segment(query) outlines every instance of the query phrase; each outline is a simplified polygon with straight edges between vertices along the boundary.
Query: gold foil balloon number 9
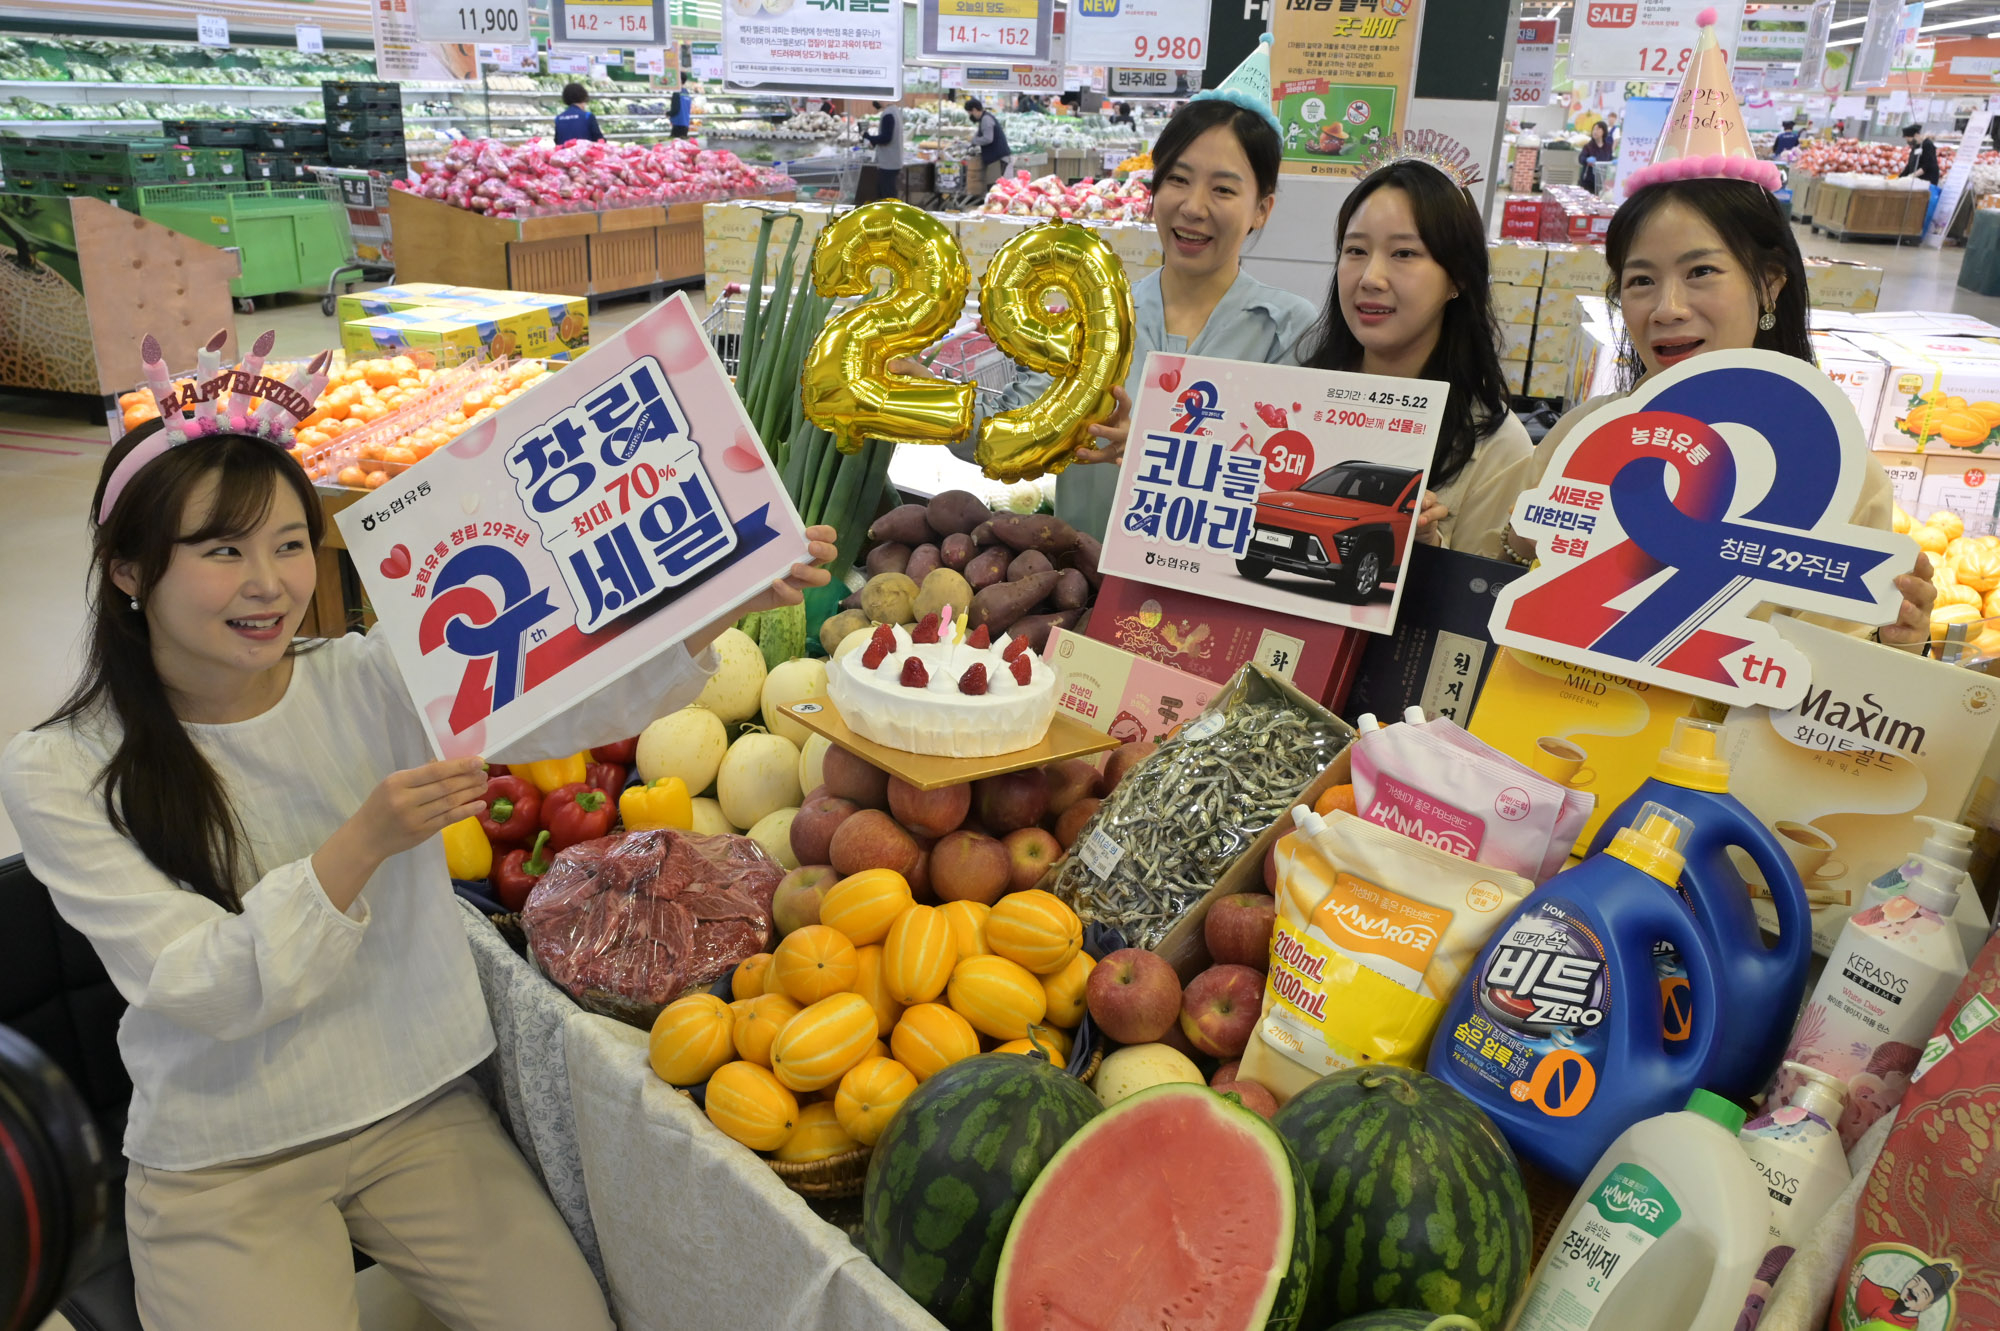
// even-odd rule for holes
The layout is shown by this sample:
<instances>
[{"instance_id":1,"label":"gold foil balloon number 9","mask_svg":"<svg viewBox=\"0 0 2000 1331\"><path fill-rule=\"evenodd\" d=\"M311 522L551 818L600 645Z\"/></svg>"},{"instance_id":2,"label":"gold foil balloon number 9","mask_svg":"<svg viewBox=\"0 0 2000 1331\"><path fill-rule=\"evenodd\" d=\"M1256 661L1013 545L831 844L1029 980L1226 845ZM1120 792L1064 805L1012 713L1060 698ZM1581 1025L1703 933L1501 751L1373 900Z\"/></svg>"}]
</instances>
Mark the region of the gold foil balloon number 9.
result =
<instances>
[{"instance_id":1,"label":"gold foil balloon number 9","mask_svg":"<svg viewBox=\"0 0 2000 1331\"><path fill-rule=\"evenodd\" d=\"M1024 368L1052 376L1054 383L1033 402L983 420L975 459L990 477L1008 482L1065 470L1078 446L1094 443L1087 426L1110 417L1116 405L1109 389L1125 380L1132 356L1132 301L1123 265L1104 240L1088 228L1071 223L1050 223L1025 230L1001 248L983 276L980 299L982 321L998 347ZM1064 309L1051 313L1046 302L1050 291L1060 292Z\"/></svg>"},{"instance_id":2,"label":"gold foil balloon number 9","mask_svg":"<svg viewBox=\"0 0 2000 1331\"><path fill-rule=\"evenodd\" d=\"M888 293L830 318L805 360L800 374L804 415L833 436L840 452L855 453L870 437L895 443L946 444L965 438L973 423L974 385L890 373L889 362L918 352L943 338L958 320L969 285L969 270L953 234L930 214L898 200L881 200L857 207L826 226L814 250L811 274L821 296L866 296L873 288L873 271L884 268L891 275Z\"/></svg>"}]
</instances>

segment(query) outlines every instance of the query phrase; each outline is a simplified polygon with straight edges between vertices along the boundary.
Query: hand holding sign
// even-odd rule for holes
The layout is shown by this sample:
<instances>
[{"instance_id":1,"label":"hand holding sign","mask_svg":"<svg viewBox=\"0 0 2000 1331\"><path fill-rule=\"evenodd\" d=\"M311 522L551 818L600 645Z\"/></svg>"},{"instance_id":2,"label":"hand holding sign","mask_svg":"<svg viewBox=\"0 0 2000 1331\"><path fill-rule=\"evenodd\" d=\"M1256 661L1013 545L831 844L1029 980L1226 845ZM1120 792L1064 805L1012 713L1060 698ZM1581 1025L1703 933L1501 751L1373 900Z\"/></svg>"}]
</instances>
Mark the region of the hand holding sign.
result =
<instances>
[{"instance_id":1,"label":"hand holding sign","mask_svg":"<svg viewBox=\"0 0 2000 1331\"><path fill-rule=\"evenodd\" d=\"M1910 558L1908 539L1852 523L1868 451L1852 406L1814 366L1777 352L1745 351L1705 355L1652 378L1631 396L1592 413L1559 445L1539 487L1516 501L1515 531L1538 542L1541 565L1501 592L1491 626L1498 642L1721 701L1789 707L1809 683L1807 661L1750 612L1763 602L1870 624L1893 621L1903 598L1896 579Z\"/></svg>"}]
</instances>

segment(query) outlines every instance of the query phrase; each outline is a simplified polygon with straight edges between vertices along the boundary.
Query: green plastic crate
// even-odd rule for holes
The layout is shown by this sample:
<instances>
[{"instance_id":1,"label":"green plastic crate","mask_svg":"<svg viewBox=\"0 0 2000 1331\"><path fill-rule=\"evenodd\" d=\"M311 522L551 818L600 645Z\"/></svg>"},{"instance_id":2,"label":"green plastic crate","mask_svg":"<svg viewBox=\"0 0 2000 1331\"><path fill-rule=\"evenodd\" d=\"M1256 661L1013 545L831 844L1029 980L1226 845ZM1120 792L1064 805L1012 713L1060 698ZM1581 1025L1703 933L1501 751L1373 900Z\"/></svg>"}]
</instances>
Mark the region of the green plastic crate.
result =
<instances>
[{"instance_id":1,"label":"green plastic crate","mask_svg":"<svg viewBox=\"0 0 2000 1331\"><path fill-rule=\"evenodd\" d=\"M323 289L335 270L349 263L350 243L345 210L317 184L291 186L254 182L225 184L144 186L139 189L142 216L211 245L241 250L243 274L231 282L231 294L243 298L301 289Z\"/></svg>"},{"instance_id":2,"label":"green plastic crate","mask_svg":"<svg viewBox=\"0 0 2000 1331\"><path fill-rule=\"evenodd\" d=\"M56 174L63 170L63 140L58 139L25 137L0 139L0 166L9 172L30 172Z\"/></svg>"},{"instance_id":3,"label":"green plastic crate","mask_svg":"<svg viewBox=\"0 0 2000 1331\"><path fill-rule=\"evenodd\" d=\"M53 196L59 193L57 176L52 173L29 171L15 171L9 168L6 173L6 190L11 193L41 196Z\"/></svg>"},{"instance_id":4,"label":"green plastic crate","mask_svg":"<svg viewBox=\"0 0 2000 1331\"><path fill-rule=\"evenodd\" d=\"M196 180L208 182L239 182L245 179L243 150L236 148L195 147L192 151Z\"/></svg>"}]
</instances>

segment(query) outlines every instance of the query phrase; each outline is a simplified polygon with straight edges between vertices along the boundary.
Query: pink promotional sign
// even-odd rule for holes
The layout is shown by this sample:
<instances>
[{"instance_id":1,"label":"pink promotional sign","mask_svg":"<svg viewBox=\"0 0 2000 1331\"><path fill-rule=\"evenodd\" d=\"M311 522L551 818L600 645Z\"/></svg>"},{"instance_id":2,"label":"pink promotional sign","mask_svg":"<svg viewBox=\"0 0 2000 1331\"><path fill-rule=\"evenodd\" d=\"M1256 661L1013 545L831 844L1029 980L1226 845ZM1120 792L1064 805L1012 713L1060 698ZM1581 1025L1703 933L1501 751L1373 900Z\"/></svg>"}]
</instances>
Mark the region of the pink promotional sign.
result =
<instances>
[{"instance_id":1,"label":"pink promotional sign","mask_svg":"<svg viewBox=\"0 0 2000 1331\"><path fill-rule=\"evenodd\" d=\"M1909 537L1852 522L1872 458L1850 400L1811 363L1769 350L1704 354L1648 379L1639 390L1591 412L1561 439L1538 486L1520 495L1511 518L1517 536L1537 543L1538 567L1501 590L1490 624L1495 642L1724 703L1790 709L1810 683L1808 659L1753 612L1764 605L1811 611L1866 625L1893 623L1902 599L1893 578L1913 567L1917 550Z\"/></svg>"},{"instance_id":2,"label":"pink promotional sign","mask_svg":"<svg viewBox=\"0 0 2000 1331\"><path fill-rule=\"evenodd\" d=\"M496 751L748 599L807 556L804 529L685 297L678 294L336 518L341 529L437 753L448 758Z\"/></svg>"},{"instance_id":3,"label":"pink promotional sign","mask_svg":"<svg viewBox=\"0 0 2000 1331\"><path fill-rule=\"evenodd\" d=\"M1100 559L1103 572L1268 610L1384 633L1394 628L1404 565L1414 536L1448 389L1444 383L1154 353L1147 360Z\"/></svg>"}]
</instances>

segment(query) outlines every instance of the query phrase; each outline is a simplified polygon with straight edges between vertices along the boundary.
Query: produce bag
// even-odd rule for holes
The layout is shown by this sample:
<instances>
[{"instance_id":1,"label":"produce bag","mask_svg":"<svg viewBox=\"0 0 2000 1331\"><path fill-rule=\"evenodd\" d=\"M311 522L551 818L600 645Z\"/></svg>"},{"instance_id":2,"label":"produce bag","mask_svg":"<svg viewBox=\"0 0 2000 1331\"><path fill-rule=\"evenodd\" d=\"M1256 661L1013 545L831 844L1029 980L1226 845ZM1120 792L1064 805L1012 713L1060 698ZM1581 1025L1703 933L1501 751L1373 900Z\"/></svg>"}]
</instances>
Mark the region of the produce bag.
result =
<instances>
[{"instance_id":1,"label":"produce bag","mask_svg":"<svg viewBox=\"0 0 2000 1331\"><path fill-rule=\"evenodd\" d=\"M1085 827L1052 890L1084 920L1118 928L1134 947L1157 948L1180 918L1206 895L1223 874L1338 756L1353 737L1345 723L1258 664L1243 666L1195 719L1129 772Z\"/></svg>"},{"instance_id":2,"label":"produce bag","mask_svg":"<svg viewBox=\"0 0 2000 1331\"><path fill-rule=\"evenodd\" d=\"M773 943L771 900L785 870L756 843L740 836L703 836L670 828L594 839L566 848L536 885L521 914L530 954L543 972L577 999L624 1020L651 1021L647 1014L687 992L700 990Z\"/></svg>"}]
</instances>

